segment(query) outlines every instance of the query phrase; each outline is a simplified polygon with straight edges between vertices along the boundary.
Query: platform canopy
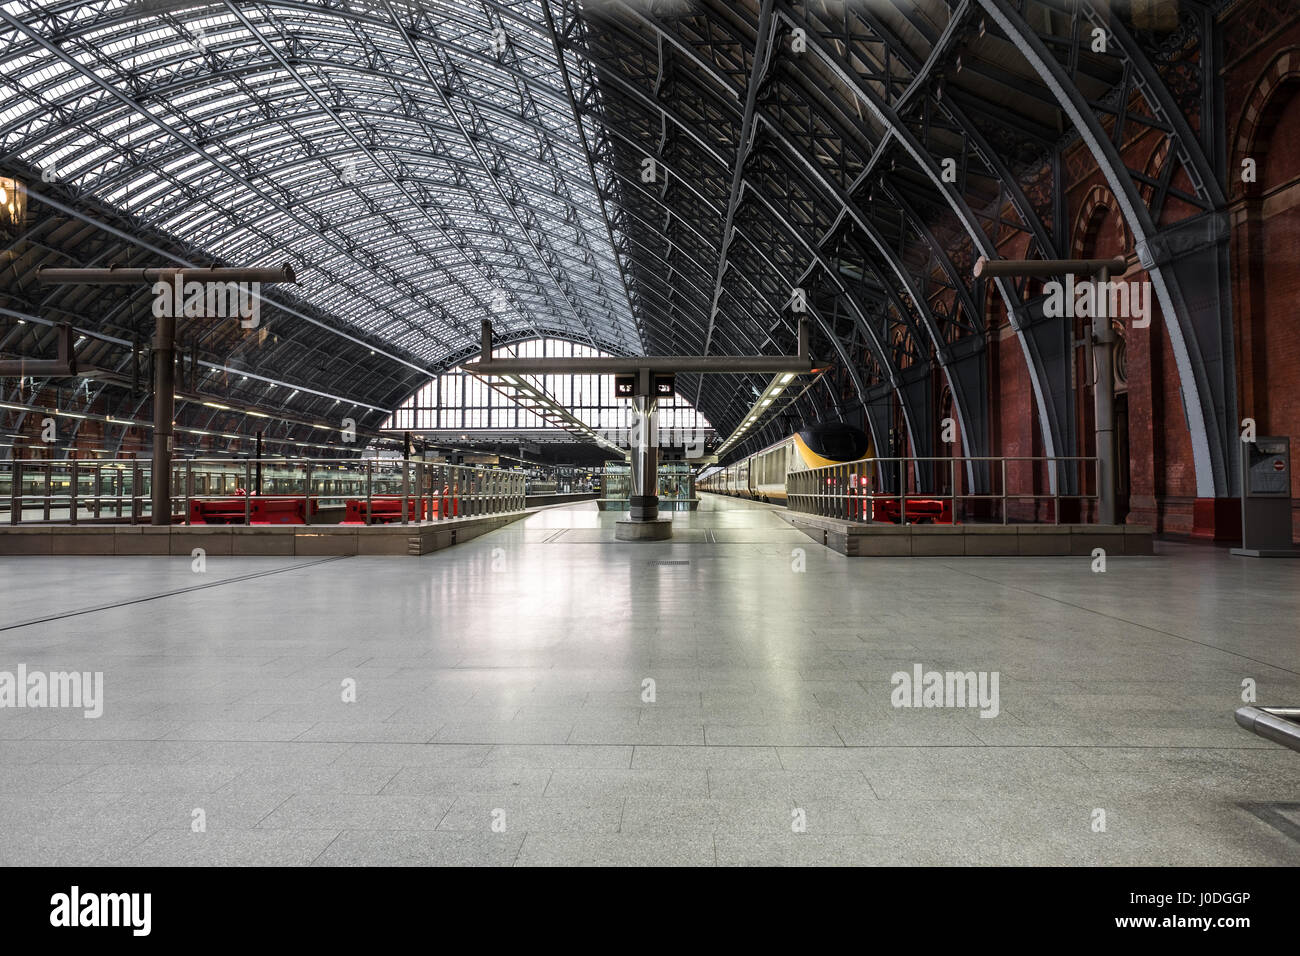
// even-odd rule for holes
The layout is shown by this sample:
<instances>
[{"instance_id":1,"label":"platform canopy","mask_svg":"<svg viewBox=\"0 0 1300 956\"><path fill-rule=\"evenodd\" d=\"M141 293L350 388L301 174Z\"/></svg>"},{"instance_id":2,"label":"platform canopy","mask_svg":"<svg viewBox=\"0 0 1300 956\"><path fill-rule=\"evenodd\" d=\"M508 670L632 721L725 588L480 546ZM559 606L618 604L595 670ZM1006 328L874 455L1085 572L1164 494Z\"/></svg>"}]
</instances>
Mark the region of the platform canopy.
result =
<instances>
[{"instance_id":1,"label":"platform canopy","mask_svg":"<svg viewBox=\"0 0 1300 956\"><path fill-rule=\"evenodd\" d=\"M1079 0L870 0L800 3L789 0L274 0L252 3L163 0L16 0L0 7L0 174L27 185L26 219L1 239L0 318L26 320L4 332L0 352L43 355L62 320L88 335L82 364L103 369L97 389L121 388L133 344L148 338L148 290L39 289L31 277L36 265L293 264L301 285L272 299L260 329L201 328L190 342L201 370L194 387L260 405L293 402L316 414L350 401L373 427L427 380L477 354L480 319L491 318L500 343L554 336L615 354L791 354L804 316L825 373L745 442L752 450L809 419L843 419L869 427L882 449L893 431L927 455L942 412L957 418L967 452L982 454L988 437L987 312L1005 310L1027 367L1047 454L1070 454L1076 444L1065 331L1043 327L1031 284L972 276L978 256L1062 257L1072 244L1064 191L1073 164L1101 169L1166 312L1201 483L1221 480L1226 430L1214 324L1221 320L1214 272L1149 254L1165 230L1221 206L1203 72L1215 64L1206 37L1213 3ZM683 376L678 387L723 435L746 416L761 376ZM1150 162L1131 170L1115 144L1136 129L1150 136Z\"/></svg>"}]
</instances>

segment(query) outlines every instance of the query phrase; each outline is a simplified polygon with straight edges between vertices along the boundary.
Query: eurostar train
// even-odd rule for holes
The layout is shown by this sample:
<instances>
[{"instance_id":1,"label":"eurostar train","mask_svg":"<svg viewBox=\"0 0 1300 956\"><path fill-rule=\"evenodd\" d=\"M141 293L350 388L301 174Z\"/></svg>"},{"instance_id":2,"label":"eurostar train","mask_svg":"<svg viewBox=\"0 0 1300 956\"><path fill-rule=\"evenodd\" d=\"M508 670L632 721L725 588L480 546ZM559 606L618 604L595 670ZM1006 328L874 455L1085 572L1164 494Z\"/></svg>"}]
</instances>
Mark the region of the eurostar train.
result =
<instances>
[{"instance_id":1,"label":"eurostar train","mask_svg":"<svg viewBox=\"0 0 1300 956\"><path fill-rule=\"evenodd\" d=\"M843 423L825 423L806 428L740 461L701 475L697 482L697 489L728 495L784 504L787 496L787 474L837 464L856 461L873 456L871 438L860 429Z\"/></svg>"}]
</instances>

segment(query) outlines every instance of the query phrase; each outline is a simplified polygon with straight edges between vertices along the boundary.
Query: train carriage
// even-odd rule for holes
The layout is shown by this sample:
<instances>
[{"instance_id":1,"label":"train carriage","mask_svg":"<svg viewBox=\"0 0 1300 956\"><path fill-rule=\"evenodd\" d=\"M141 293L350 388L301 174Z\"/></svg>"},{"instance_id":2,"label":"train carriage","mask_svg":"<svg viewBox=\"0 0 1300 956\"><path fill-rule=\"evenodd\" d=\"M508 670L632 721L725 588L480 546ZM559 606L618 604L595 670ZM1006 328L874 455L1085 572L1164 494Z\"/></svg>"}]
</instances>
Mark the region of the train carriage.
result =
<instances>
[{"instance_id":1,"label":"train carriage","mask_svg":"<svg viewBox=\"0 0 1300 956\"><path fill-rule=\"evenodd\" d=\"M701 490L781 504L785 503L787 495L787 476L792 473L839 463L858 461L873 456L871 440L864 431L843 423L826 423L806 428L740 461L701 476L696 486Z\"/></svg>"}]
</instances>

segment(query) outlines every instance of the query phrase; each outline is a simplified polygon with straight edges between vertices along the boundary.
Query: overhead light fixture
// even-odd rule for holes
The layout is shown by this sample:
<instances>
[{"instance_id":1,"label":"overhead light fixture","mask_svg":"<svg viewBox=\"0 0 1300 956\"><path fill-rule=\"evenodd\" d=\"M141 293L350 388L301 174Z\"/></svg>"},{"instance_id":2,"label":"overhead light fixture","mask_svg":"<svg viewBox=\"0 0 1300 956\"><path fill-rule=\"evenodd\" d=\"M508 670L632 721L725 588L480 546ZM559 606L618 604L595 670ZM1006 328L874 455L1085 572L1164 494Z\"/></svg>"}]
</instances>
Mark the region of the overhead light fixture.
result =
<instances>
[{"instance_id":1,"label":"overhead light fixture","mask_svg":"<svg viewBox=\"0 0 1300 956\"><path fill-rule=\"evenodd\" d=\"M0 177L0 227L4 227L7 231L15 233L25 224L27 195L25 186L18 180L8 177Z\"/></svg>"}]
</instances>

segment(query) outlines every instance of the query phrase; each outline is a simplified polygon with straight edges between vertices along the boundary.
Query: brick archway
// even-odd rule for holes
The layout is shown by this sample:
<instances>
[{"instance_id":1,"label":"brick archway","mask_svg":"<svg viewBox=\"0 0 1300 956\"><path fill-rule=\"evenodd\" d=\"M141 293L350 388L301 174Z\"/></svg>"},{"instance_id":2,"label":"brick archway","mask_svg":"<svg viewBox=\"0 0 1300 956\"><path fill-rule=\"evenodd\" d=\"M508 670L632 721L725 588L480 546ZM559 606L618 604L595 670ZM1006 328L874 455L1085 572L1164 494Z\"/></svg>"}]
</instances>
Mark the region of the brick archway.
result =
<instances>
[{"instance_id":1,"label":"brick archway","mask_svg":"<svg viewBox=\"0 0 1300 956\"><path fill-rule=\"evenodd\" d=\"M1265 147L1259 137L1268 135L1273 116L1290 96L1278 94L1291 85L1300 85L1300 47L1292 46L1280 52L1258 78L1243 108L1233 143L1233 161L1229 174L1231 197L1238 199L1250 194L1252 184L1244 183L1241 178L1242 162L1248 158L1259 158L1255 154Z\"/></svg>"}]
</instances>

